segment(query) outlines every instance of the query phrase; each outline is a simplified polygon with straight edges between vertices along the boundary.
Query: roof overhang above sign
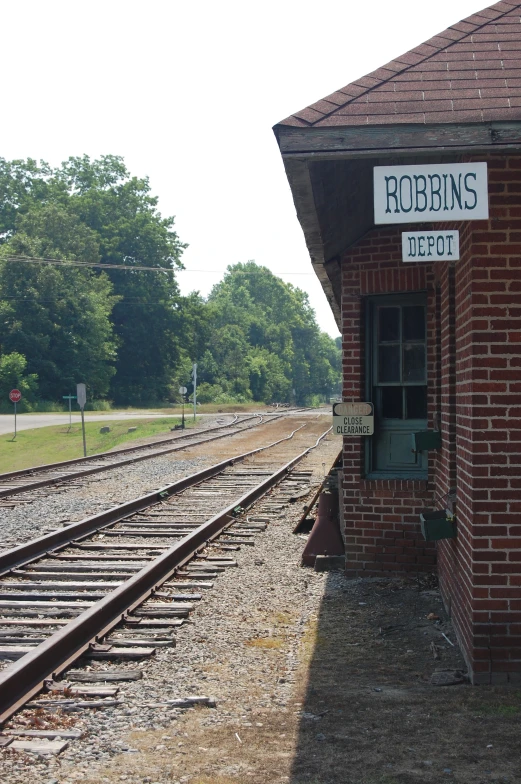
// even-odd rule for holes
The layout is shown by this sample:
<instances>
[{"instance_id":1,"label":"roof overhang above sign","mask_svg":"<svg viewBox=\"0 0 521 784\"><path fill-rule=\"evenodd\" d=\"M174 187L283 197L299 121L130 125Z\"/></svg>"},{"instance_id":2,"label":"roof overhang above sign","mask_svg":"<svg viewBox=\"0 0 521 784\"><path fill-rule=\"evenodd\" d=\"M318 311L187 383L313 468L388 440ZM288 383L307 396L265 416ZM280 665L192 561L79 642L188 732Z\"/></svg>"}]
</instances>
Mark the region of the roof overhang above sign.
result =
<instances>
[{"instance_id":1,"label":"roof overhang above sign","mask_svg":"<svg viewBox=\"0 0 521 784\"><path fill-rule=\"evenodd\" d=\"M521 121L509 122L494 121L485 123L394 125L321 127L294 127L279 125L274 127L299 220L303 230L314 271L319 279L341 331L341 259L344 253L374 227L373 167L377 166L398 165L448 164L460 162L462 153L475 156L496 152L518 154L521 150Z\"/></svg>"}]
</instances>

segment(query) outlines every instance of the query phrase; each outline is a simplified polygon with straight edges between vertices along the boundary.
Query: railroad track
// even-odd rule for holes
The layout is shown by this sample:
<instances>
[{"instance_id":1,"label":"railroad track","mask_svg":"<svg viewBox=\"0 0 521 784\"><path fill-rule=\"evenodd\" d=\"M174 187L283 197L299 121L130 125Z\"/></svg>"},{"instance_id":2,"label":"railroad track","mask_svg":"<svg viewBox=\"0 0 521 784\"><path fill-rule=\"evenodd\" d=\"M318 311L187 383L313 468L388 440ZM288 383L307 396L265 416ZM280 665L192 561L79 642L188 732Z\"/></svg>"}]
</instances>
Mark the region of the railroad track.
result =
<instances>
[{"instance_id":1,"label":"railroad track","mask_svg":"<svg viewBox=\"0 0 521 784\"><path fill-rule=\"evenodd\" d=\"M99 453L91 456L43 465L21 470L0 474L0 499L4 499L50 486L60 486L66 482L145 460L151 459L222 438L232 436L287 415L285 414L253 415L240 419L236 416L232 422L211 428L204 432L189 432L145 445L129 447L112 452ZM221 431L217 436L215 431Z\"/></svg>"},{"instance_id":2,"label":"railroad track","mask_svg":"<svg viewBox=\"0 0 521 784\"><path fill-rule=\"evenodd\" d=\"M313 445L287 460L288 443L305 424L283 439L232 458L198 472L164 488L38 538L0 554L0 658L11 662L0 673L0 723L4 723L47 685L54 698L28 703L36 707L65 708L79 696L94 697L101 692L56 679L79 658L116 660L142 658L153 655L157 646L176 644L172 632L188 617L219 572L235 564L230 552L253 543L253 537L265 528L274 504L263 500L264 515L244 519L243 512L284 480L288 497L302 498L303 489L309 488L309 475L295 471L295 467L331 430L324 431ZM96 700L86 700L85 707L96 707ZM56 694L65 690L65 699L56 699ZM100 694L107 698L107 686Z\"/></svg>"}]
</instances>

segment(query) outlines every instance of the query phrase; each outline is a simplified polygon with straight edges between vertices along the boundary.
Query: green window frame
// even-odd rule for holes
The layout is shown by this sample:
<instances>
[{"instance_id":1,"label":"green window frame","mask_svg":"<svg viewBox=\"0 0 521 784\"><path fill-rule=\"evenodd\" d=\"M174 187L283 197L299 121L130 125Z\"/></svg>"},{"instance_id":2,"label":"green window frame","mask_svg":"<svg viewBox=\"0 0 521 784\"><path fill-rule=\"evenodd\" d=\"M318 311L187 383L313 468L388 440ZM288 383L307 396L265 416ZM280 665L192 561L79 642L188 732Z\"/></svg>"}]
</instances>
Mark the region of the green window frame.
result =
<instances>
[{"instance_id":1,"label":"green window frame","mask_svg":"<svg viewBox=\"0 0 521 784\"><path fill-rule=\"evenodd\" d=\"M427 478L427 455L414 452L412 433L427 429L427 366L426 293L371 297L367 299L366 342L366 399L373 402L375 411L375 434L366 439L366 478Z\"/></svg>"}]
</instances>

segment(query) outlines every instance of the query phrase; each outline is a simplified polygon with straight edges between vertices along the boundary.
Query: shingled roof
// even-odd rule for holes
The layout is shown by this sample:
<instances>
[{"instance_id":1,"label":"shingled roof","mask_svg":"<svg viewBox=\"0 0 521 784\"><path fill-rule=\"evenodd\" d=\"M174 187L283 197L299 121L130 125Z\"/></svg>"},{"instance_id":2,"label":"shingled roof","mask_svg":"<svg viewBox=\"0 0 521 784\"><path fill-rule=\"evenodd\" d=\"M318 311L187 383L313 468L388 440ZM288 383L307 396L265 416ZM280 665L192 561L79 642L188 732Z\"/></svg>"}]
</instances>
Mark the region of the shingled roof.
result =
<instances>
[{"instance_id":1,"label":"shingled roof","mask_svg":"<svg viewBox=\"0 0 521 784\"><path fill-rule=\"evenodd\" d=\"M521 120L521 3L501 1L465 19L382 67L282 121L279 125L303 127L354 126L408 124L467 123Z\"/></svg>"}]
</instances>

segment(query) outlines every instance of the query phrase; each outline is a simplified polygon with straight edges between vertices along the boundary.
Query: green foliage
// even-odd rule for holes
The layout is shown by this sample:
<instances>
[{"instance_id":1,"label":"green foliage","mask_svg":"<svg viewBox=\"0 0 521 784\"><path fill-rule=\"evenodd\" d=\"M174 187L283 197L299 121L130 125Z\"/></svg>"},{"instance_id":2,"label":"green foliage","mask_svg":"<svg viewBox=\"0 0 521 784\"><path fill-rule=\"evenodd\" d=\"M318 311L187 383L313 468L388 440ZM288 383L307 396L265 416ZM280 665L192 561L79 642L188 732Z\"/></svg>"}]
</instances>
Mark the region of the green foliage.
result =
<instances>
[{"instance_id":1,"label":"green foliage","mask_svg":"<svg viewBox=\"0 0 521 784\"><path fill-rule=\"evenodd\" d=\"M5 410L8 403L11 410L12 405L9 401L9 392L13 389L19 389L22 394L22 400L18 405L18 410L23 411L29 411L37 396L37 385L38 379L36 374L27 373L27 360L23 355L17 352L14 352L0 356L0 402L5 405L1 406Z\"/></svg>"},{"instance_id":2,"label":"green foliage","mask_svg":"<svg viewBox=\"0 0 521 784\"><path fill-rule=\"evenodd\" d=\"M173 228L174 218L163 218L157 210L157 199L150 194L149 180L131 177L120 157L104 156L94 162L85 156L71 159L55 170L43 163L0 160L0 352L17 350L27 357L29 370L38 374L41 397L56 400L80 381L88 383L89 397L103 397L111 393L117 403L142 403L152 399L165 399L179 358L179 293L173 269L179 266L183 246ZM22 256L99 262L106 266L106 272L63 266L36 265L7 259ZM111 264L160 267L161 273L110 269Z\"/></svg>"},{"instance_id":3,"label":"green foliage","mask_svg":"<svg viewBox=\"0 0 521 784\"><path fill-rule=\"evenodd\" d=\"M189 381L192 362L198 361L199 401L216 403L289 401L304 405L337 393L340 375L340 352L338 344L319 330L306 294L274 276L268 269L251 262L230 266L224 280L214 287L207 301L197 293L181 297L175 275L185 246L174 229L174 218L161 216L147 178L131 177L121 157L108 155L92 161L88 156L73 157L55 169L42 162L0 159L0 353L6 379L16 357L20 385L27 384L26 404L36 406L41 399L61 403L62 395L72 391L81 380L88 384L88 402L112 399L116 405L140 405L179 400L178 386L193 388ZM24 257L100 264L99 268L28 263ZM155 267L159 272L140 271L140 266Z\"/></svg>"},{"instance_id":4,"label":"green foliage","mask_svg":"<svg viewBox=\"0 0 521 784\"><path fill-rule=\"evenodd\" d=\"M11 255L59 259L98 260L98 245L95 234L62 206L54 204L35 204L19 215L15 224L16 232L0 247L0 344L5 352L20 351L27 359L29 372L38 374L40 396L50 399L56 398L74 388L79 381L88 381L91 394L102 396L107 394L111 378L115 371L116 344L110 320L111 311L117 299L113 294L113 288L107 276L88 269L29 264L8 260Z\"/></svg>"},{"instance_id":5,"label":"green foliage","mask_svg":"<svg viewBox=\"0 0 521 784\"><path fill-rule=\"evenodd\" d=\"M95 232L99 239L101 260L105 264L116 295L122 298L115 305L112 318L119 348L111 391L116 404L145 404L149 401L167 399L172 375L180 358L180 343L179 292L173 269L181 266L180 258L184 247L173 228L174 218L163 218L157 210L157 198L150 195L149 180L130 176L121 157L104 155L100 160L91 162L88 156L68 159L58 174L70 195L72 207L83 222ZM165 271L160 273L125 270L110 270L110 264L158 267Z\"/></svg>"},{"instance_id":6,"label":"green foliage","mask_svg":"<svg viewBox=\"0 0 521 784\"><path fill-rule=\"evenodd\" d=\"M205 355L201 363L200 378L211 384L219 383L228 393L250 395L256 401L293 401L299 404L308 404L317 393L327 399L338 386L340 377L340 352L334 340L320 331L306 294L275 276L266 268L249 262L230 267L223 281L215 286L209 298L209 304L213 309L214 330L210 342L211 359Z\"/></svg>"}]
</instances>

